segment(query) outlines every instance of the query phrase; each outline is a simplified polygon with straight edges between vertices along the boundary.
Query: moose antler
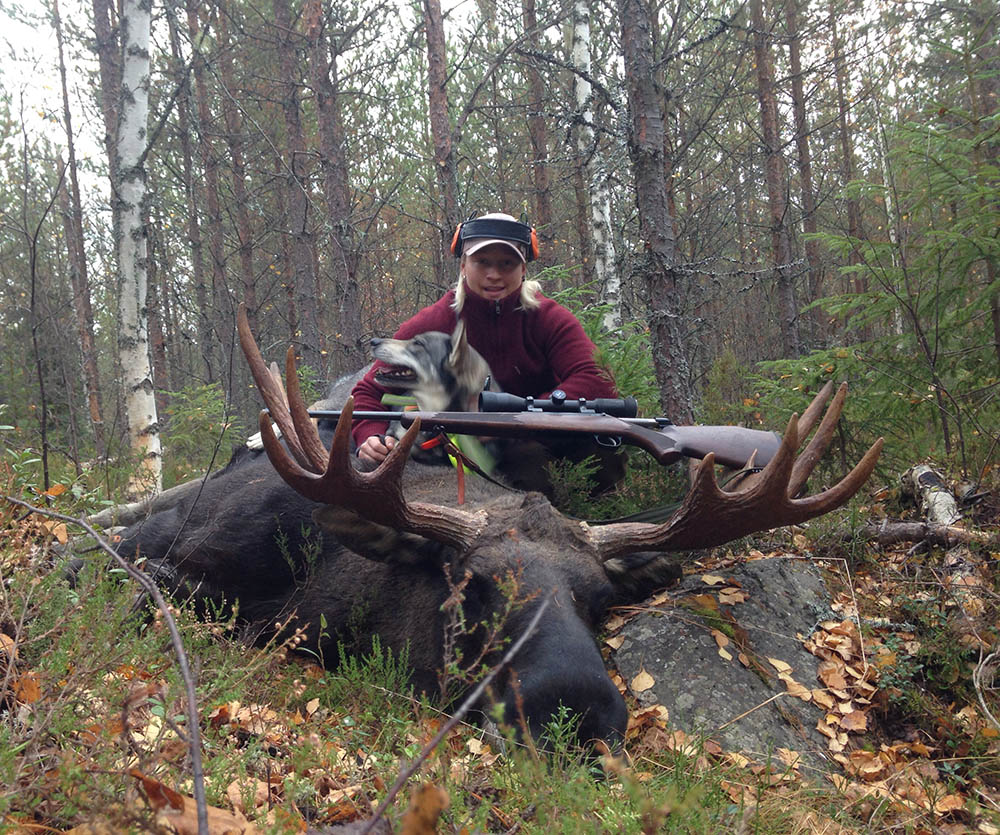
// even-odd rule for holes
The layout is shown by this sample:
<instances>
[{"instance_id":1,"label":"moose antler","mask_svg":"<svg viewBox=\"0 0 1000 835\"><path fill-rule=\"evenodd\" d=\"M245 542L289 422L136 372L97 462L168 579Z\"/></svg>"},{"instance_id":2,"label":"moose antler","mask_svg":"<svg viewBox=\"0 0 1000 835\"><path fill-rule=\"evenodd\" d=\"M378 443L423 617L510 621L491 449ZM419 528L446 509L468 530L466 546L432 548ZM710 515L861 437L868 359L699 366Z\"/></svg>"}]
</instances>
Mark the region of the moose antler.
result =
<instances>
[{"instance_id":1,"label":"moose antler","mask_svg":"<svg viewBox=\"0 0 1000 835\"><path fill-rule=\"evenodd\" d=\"M313 501L345 507L376 523L411 532L466 550L485 526L486 511L470 512L438 505L406 501L402 491L402 471L419 430L419 420L414 421L404 437L375 471L366 473L356 470L350 463L349 440L354 398L349 399L337 424L332 446L328 456L302 398L295 367L294 350L290 347L286 355L286 381L287 397L268 369L252 335L244 306L240 304L237 319L240 341L255 381L269 409L259 415L261 437L268 456L278 473L293 489ZM284 448L272 429L272 420L278 425L293 456Z\"/></svg>"},{"instance_id":2,"label":"moose antler","mask_svg":"<svg viewBox=\"0 0 1000 835\"><path fill-rule=\"evenodd\" d=\"M884 442L880 437L849 474L836 485L814 496L800 498L796 496L829 444L846 396L847 384L841 385L813 439L796 460L795 453L800 441L811 430L832 390L832 384L828 383L800 419L792 415L778 451L765 469L747 479L733 492L722 491L714 478L714 454L705 456L694 475L691 488L681 507L663 524L620 523L590 528L591 540L605 561L643 550L665 551L698 549L716 546L756 531L802 522L828 512L845 503L858 491L872 473Z\"/></svg>"}]
</instances>

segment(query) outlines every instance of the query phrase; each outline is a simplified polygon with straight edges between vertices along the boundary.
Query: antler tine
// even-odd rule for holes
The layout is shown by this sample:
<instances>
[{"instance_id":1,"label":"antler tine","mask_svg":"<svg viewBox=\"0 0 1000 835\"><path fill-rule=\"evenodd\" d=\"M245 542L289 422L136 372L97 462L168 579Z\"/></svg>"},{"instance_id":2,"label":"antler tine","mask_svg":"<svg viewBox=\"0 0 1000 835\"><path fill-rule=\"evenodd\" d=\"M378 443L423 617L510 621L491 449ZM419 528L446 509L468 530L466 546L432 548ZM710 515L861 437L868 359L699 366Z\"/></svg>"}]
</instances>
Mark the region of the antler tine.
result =
<instances>
[{"instance_id":1,"label":"antler tine","mask_svg":"<svg viewBox=\"0 0 1000 835\"><path fill-rule=\"evenodd\" d=\"M813 399L799 419L798 428L800 440L805 439L815 424L819 417L823 412L823 408L829 399L833 391L833 384L832 380L826 383Z\"/></svg>"},{"instance_id":2,"label":"antler tine","mask_svg":"<svg viewBox=\"0 0 1000 835\"><path fill-rule=\"evenodd\" d=\"M621 523L589 529L591 540L605 561L641 550L681 550L710 547L724 543L756 531L802 522L838 507L851 498L871 475L882 447L882 439L878 440L849 474L833 487L815 496L797 499L792 488L798 479L804 479L828 443L841 408L846 389L842 387L817 433L816 437L803 454L807 463L794 460L801 422L794 415L790 420L779 450L765 469L757 475L753 483L731 492L721 491L715 478L714 455L705 456L695 474L691 489L682 505L669 520L662 524Z\"/></svg>"},{"instance_id":3,"label":"antler tine","mask_svg":"<svg viewBox=\"0 0 1000 835\"><path fill-rule=\"evenodd\" d=\"M815 434L808 445L799 455L795 463L788 489L788 495L793 497L799 493L815 466L825 453L831 441L845 401L848 388L846 383L842 383ZM814 416L807 428L802 429L803 419L799 420L799 438L804 439L815 421ZM824 390L828 394L832 387L832 383L828 383Z\"/></svg>"},{"instance_id":4,"label":"antler tine","mask_svg":"<svg viewBox=\"0 0 1000 835\"><path fill-rule=\"evenodd\" d=\"M302 397L296 368L294 347L289 346L286 352L286 360L285 385L287 394L286 405L290 413L295 430L295 435L303 451L308 457L314 472L323 472L326 467L327 452L319 437L316 426L310 417Z\"/></svg>"},{"instance_id":5,"label":"antler tine","mask_svg":"<svg viewBox=\"0 0 1000 835\"><path fill-rule=\"evenodd\" d=\"M270 419L277 423L296 461L303 467L311 467L312 463L301 447L285 399L285 392L279 383L272 376L260 352L249 326L245 305L240 303L237 314L237 326L241 347L246 358L255 382L270 411Z\"/></svg>"}]
</instances>

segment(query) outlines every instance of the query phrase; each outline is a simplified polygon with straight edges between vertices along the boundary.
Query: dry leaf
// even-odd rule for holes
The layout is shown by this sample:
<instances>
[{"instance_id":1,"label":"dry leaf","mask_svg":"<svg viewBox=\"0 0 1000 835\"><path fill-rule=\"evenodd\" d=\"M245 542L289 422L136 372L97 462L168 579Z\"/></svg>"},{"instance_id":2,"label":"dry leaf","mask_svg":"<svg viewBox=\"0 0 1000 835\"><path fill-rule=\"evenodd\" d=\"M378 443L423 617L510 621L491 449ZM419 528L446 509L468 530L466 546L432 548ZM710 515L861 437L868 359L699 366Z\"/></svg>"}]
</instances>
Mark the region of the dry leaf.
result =
<instances>
[{"instance_id":1,"label":"dry leaf","mask_svg":"<svg viewBox=\"0 0 1000 835\"><path fill-rule=\"evenodd\" d=\"M711 634L719 648L723 648L729 644L729 638L723 633L716 629L712 629Z\"/></svg>"},{"instance_id":2,"label":"dry leaf","mask_svg":"<svg viewBox=\"0 0 1000 835\"><path fill-rule=\"evenodd\" d=\"M768 658L768 662L775 668L778 673L790 673L792 668L788 663L780 659Z\"/></svg>"},{"instance_id":3,"label":"dry leaf","mask_svg":"<svg viewBox=\"0 0 1000 835\"><path fill-rule=\"evenodd\" d=\"M618 635L611 637L605 639L605 644L611 648L618 651L624 642L624 636Z\"/></svg>"},{"instance_id":4,"label":"dry leaf","mask_svg":"<svg viewBox=\"0 0 1000 835\"><path fill-rule=\"evenodd\" d=\"M643 669L630 681L630 687L633 692L638 693L644 692L653 687L655 681L651 675Z\"/></svg>"},{"instance_id":5,"label":"dry leaf","mask_svg":"<svg viewBox=\"0 0 1000 835\"><path fill-rule=\"evenodd\" d=\"M54 484L41 494L52 497L56 497L66 492L68 488L62 484Z\"/></svg>"},{"instance_id":6,"label":"dry leaf","mask_svg":"<svg viewBox=\"0 0 1000 835\"><path fill-rule=\"evenodd\" d=\"M39 676L35 673L28 672L14 680L13 689L15 697L19 702L26 704L32 704L38 701L41 696L41 690Z\"/></svg>"},{"instance_id":7,"label":"dry leaf","mask_svg":"<svg viewBox=\"0 0 1000 835\"><path fill-rule=\"evenodd\" d=\"M867 730L867 716L863 711L856 710L842 717L839 725L847 731L858 732L863 732Z\"/></svg>"},{"instance_id":8,"label":"dry leaf","mask_svg":"<svg viewBox=\"0 0 1000 835\"><path fill-rule=\"evenodd\" d=\"M413 790L409 807L401 820L400 835L437 835L437 822L441 812L448 808L450 801L449 793L429 782Z\"/></svg>"},{"instance_id":9,"label":"dry leaf","mask_svg":"<svg viewBox=\"0 0 1000 835\"><path fill-rule=\"evenodd\" d=\"M717 585L725 583L725 578L717 575L705 574L701 578L704 583L711 586Z\"/></svg>"},{"instance_id":10,"label":"dry leaf","mask_svg":"<svg viewBox=\"0 0 1000 835\"><path fill-rule=\"evenodd\" d=\"M16 641L5 633L0 633L0 654L13 659L17 659L18 654Z\"/></svg>"},{"instance_id":11,"label":"dry leaf","mask_svg":"<svg viewBox=\"0 0 1000 835\"><path fill-rule=\"evenodd\" d=\"M800 683L796 681L789 675L782 673L779 678L785 685L788 693L804 701L811 701L812 697L811 691Z\"/></svg>"},{"instance_id":12,"label":"dry leaf","mask_svg":"<svg viewBox=\"0 0 1000 835\"><path fill-rule=\"evenodd\" d=\"M812 689L812 697L814 702L823 708L829 710L835 707L836 703L835 699L828 691L820 689Z\"/></svg>"},{"instance_id":13,"label":"dry leaf","mask_svg":"<svg viewBox=\"0 0 1000 835\"><path fill-rule=\"evenodd\" d=\"M725 605L734 605L742 603L747 600L747 594L743 590L734 588L727 588L719 591L719 603Z\"/></svg>"},{"instance_id":14,"label":"dry leaf","mask_svg":"<svg viewBox=\"0 0 1000 835\"><path fill-rule=\"evenodd\" d=\"M732 661L733 657L728 651L720 647L718 650L718 655L727 661Z\"/></svg>"}]
</instances>

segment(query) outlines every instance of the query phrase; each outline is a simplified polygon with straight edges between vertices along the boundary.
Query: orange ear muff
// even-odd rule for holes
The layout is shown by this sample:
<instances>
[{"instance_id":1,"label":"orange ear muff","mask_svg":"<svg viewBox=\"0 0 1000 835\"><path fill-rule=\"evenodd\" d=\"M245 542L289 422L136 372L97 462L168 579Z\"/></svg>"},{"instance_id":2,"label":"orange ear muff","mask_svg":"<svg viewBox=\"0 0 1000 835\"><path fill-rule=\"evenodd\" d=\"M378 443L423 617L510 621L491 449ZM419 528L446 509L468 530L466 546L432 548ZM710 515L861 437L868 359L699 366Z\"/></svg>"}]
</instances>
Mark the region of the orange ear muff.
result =
<instances>
[{"instance_id":1,"label":"orange ear muff","mask_svg":"<svg viewBox=\"0 0 1000 835\"><path fill-rule=\"evenodd\" d=\"M530 233L530 251L533 261L539 257L539 244L536 231L534 227L532 227Z\"/></svg>"},{"instance_id":2,"label":"orange ear muff","mask_svg":"<svg viewBox=\"0 0 1000 835\"><path fill-rule=\"evenodd\" d=\"M459 223L456 229L451 244L450 251L454 257L461 257L461 252L460 237L463 224Z\"/></svg>"}]
</instances>

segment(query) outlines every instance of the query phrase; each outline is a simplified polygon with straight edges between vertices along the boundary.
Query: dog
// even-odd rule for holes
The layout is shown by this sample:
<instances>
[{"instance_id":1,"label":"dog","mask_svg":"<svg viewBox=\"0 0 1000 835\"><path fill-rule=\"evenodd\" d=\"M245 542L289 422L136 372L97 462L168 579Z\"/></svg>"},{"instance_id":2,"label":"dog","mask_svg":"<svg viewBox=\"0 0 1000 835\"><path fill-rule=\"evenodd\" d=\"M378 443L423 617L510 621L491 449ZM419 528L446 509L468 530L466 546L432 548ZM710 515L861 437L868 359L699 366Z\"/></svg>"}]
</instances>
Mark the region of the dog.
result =
<instances>
[{"instance_id":1,"label":"dog","mask_svg":"<svg viewBox=\"0 0 1000 835\"><path fill-rule=\"evenodd\" d=\"M461 320L450 335L440 332L428 332L416 335L408 340L386 339L371 339L373 357L389 366L376 370L375 381L392 392L400 392L413 397L420 411L478 411L478 394L484 390L498 391L489 366L485 360L468 342L465 323Z\"/></svg>"}]
</instances>

